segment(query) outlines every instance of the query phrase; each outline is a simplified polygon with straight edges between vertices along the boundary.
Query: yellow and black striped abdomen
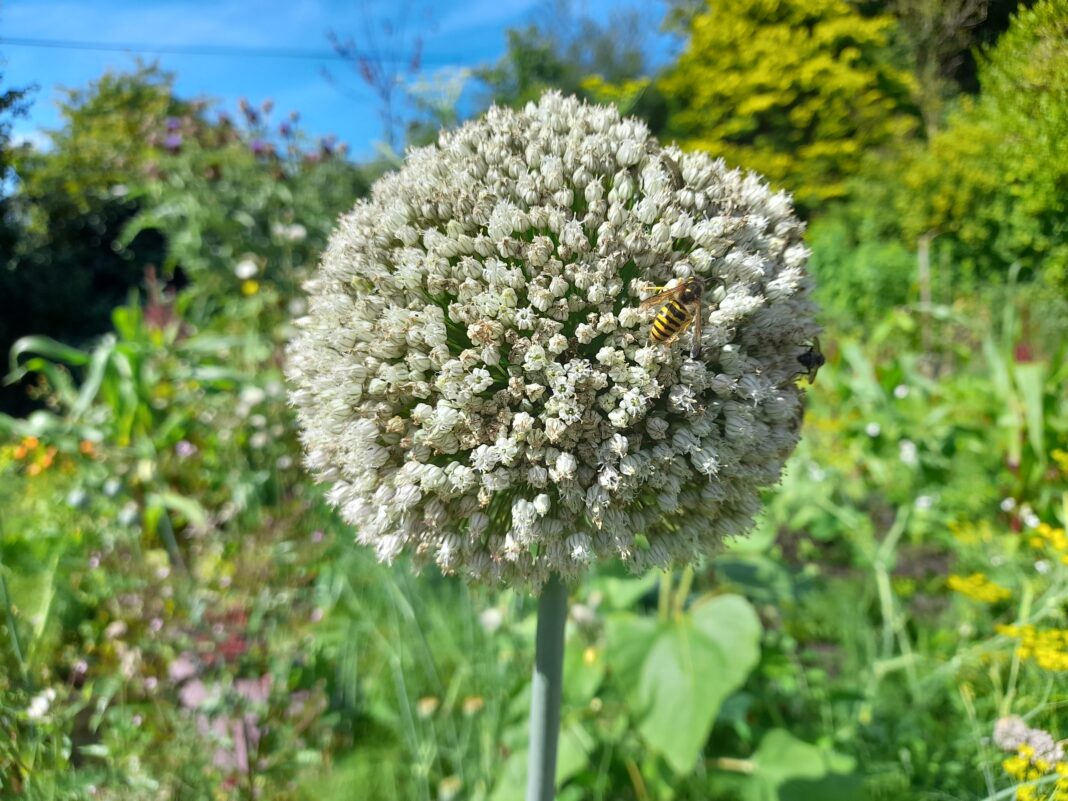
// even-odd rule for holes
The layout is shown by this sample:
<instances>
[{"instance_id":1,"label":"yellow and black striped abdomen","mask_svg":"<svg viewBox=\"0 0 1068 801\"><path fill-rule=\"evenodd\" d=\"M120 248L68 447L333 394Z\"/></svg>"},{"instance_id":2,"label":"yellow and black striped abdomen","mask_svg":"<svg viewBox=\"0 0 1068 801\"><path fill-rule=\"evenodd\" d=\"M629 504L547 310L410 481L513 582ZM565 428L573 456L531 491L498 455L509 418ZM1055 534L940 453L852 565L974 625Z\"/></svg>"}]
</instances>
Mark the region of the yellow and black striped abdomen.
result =
<instances>
[{"instance_id":1,"label":"yellow and black striped abdomen","mask_svg":"<svg viewBox=\"0 0 1068 801\"><path fill-rule=\"evenodd\" d=\"M652 340L659 343L670 342L685 330L693 320L693 313L676 299L671 299L662 306L652 324L650 335Z\"/></svg>"}]
</instances>

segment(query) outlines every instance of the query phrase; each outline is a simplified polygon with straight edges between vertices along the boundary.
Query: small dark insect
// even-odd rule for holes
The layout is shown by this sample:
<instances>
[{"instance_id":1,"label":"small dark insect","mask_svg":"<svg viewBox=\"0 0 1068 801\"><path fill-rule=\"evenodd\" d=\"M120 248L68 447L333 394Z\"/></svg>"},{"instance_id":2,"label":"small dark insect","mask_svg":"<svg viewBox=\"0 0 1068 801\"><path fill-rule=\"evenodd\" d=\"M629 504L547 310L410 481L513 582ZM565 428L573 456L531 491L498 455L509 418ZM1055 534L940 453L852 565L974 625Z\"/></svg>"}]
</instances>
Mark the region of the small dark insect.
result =
<instances>
[{"instance_id":1,"label":"small dark insect","mask_svg":"<svg viewBox=\"0 0 1068 801\"><path fill-rule=\"evenodd\" d=\"M671 178L673 187L676 191L682 188L685 184L682 172L680 167L676 161L667 155L662 153L660 157L660 163Z\"/></svg>"},{"instance_id":2,"label":"small dark insect","mask_svg":"<svg viewBox=\"0 0 1068 801\"><path fill-rule=\"evenodd\" d=\"M669 346L693 324L694 328L693 341L691 348L691 358L697 359L701 353L702 315L701 304L704 286L700 279L692 277L681 282L673 288L653 287L661 292L643 301L638 307L641 311L659 305L659 311L654 319L650 332L650 337L653 341Z\"/></svg>"},{"instance_id":3,"label":"small dark insect","mask_svg":"<svg viewBox=\"0 0 1068 801\"><path fill-rule=\"evenodd\" d=\"M805 369L809 383L811 384L815 381L819 368L824 365L826 360L820 348L818 337L813 339L813 344L803 353L797 359Z\"/></svg>"}]
</instances>

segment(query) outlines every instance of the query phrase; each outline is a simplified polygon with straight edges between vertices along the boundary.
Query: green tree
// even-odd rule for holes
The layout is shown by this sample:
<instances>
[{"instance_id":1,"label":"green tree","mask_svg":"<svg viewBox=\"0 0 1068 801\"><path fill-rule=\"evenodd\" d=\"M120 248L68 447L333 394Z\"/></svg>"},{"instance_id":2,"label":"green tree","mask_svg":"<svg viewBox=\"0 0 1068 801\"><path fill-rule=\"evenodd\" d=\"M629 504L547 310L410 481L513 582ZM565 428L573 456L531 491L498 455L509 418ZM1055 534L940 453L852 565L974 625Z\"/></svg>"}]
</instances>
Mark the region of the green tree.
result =
<instances>
[{"instance_id":1,"label":"green tree","mask_svg":"<svg viewBox=\"0 0 1068 801\"><path fill-rule=\"evenodd\" d=\"M998 280L1013 262L1057 287L1068 287L1068 46L1068 0L1046 0L1020 12L996 45L979 56L981 96L963 104L949 118L945 128L932 137L926 148L913 154L904 171L898 205L906 235L914 240L930 236L946 261L984 281Z\"/></svg>"},{"instance_id":2,"label":"green tree","mask_svg":"<svg viewBox=\"0 0 1068 801\"><path fill-rule=\"evenodd\" d=\"M975 60L971 52L975 46L992 42L1007 28L1011 12L1019 5L1016 0L889 0L886 10L897 19L916 81L916 99L927 135L933 135L941 127L947 106L960 91L974 93L978 91Z\"/></svg>"},{"instance_id":3,"label":"green tree","mask_svg":"<svg viewBox=\"0 0 1068 801\"><path fill-rule=\"evenodd\" d=\"M18 225L14 217L9 196L6 191L10 175L11 164L14 155L11 146L11 128L13 118L26 113L28 89L4 88L2 83L3 75L0 73L0 275L7 271L8 266L7 261L14 248L18 235Z\"/></svg>"},{"instance_id":4,"label":"green tree","mask_svg":"<svg viewBox=\"0 0 1068 801\"><path fill-rule=\"evenodd\" d=\"M2 82L4 74L0 73L0 185L6 179L11 159L11 131L12 119L24 113L26 109L26 98L29 90L25 88L4 88Z\"/></svg>"},{"instance_id":5,"label":"green tree","mask_svg":"<svg viewBox=\"0 0 1068 801\"><path fill-rule=\"evenodd\" d=\"M847 178L857 173L865 154L908 133L916 125L910 98L914 86L911 76L892 62L890 45L896 22L887 15L864 17L848 0L718 0L688 18L688 43L677 63L657 82L670 110L665 134L689 148L701 149L725 158L730 164L756 170L793 192L801 206L808 207L846 195Z\"/></svg>"},{"instance_id":6,"label":"green tree","mask_svg":"<svg viewBox=\"0 0 1068 801\"><path fill-rule=\"evenodd\" d=\"M174 99L171 76L152 66L141 65L131 73L107 74L84 89L68 91L60 104L62 127L48 134L49 147L40 151L26 146L14 153L13 165L18 181L7 212L18 227L5 269L0 274L0 355L6 357L10 345L19 337L36 332L79 344L109 328L111 310L125 299L130 287L140 283L146 263L158 263L163 255L161 237L150 232L122 249L114 242L138 208L130 197L132 188L148 179L156 148L164 138L167 118L194 113L194 106ZM9 410L25 411L25 397L20 389L4 388L0 403Z\"/></svg>"},{"instance_id":7,"label":"green tree","mask_svg":"<svg viewBox=\"0 0 1068 801\"><path fill-rule=\"evenodd\" d=\"M488 90L488 101L517 108L537 98L547 89L554 88L569 94L589 96L582 83L588 75L597 75L607 82L632 81L642 76L647 68L644 50L646 26L640 13L634 10L618 12L603 23L575 14L571 0L551 0L542 4L541 22L507 31L507 52L495 65L480 70L475 74Z\"/></svg>"}]
</instances>

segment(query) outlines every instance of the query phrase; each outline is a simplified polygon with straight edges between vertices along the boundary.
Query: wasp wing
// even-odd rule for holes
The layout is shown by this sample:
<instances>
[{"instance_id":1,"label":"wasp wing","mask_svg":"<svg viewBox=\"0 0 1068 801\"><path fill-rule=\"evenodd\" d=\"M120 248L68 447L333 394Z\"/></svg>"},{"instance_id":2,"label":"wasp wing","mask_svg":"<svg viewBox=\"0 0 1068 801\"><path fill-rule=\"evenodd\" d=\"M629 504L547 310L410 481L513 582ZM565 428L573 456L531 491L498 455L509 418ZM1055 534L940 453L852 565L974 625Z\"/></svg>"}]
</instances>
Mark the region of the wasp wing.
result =
<instances>
[{"instance_id":1,"label":"wasp wing","mask_svg":"<svg viewBox=\"0 0 1068 801\"><path fill-rule=\"evenodd\" d=\"M659 293L651 297L646 299L639 304L638 309L643 311L650 308L663 305L672 299L677 299L687 284L683 283L677 286Z\"/></svg>"},{"instance_id":2,"label":"wasp wing","mask_svg":"<svg viewBox=\"0 0 1068 801\"><path fill-rule=\"evenodd\" d=\"M699 303L694 312L693 320L694 324L693 338L691 348L691 359L696 360L700 357L702 345L702 326L703 308Z\"/></svg>"}]
</instances>

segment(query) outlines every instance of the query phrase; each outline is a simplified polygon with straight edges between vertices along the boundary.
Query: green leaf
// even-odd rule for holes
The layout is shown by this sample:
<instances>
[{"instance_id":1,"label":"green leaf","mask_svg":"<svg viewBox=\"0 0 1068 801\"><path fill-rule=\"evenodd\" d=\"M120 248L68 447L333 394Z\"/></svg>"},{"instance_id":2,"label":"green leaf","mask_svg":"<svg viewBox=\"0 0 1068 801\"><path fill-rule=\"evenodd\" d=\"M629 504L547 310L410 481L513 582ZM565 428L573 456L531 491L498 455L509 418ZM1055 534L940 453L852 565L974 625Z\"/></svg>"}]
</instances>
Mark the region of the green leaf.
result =
<instances>
[{"instance_id":1,"label":"green leaf","mask_svg":"<svg viewBox=\"0 0 1068 801\"><path fill-rule=\"evenodd\" d=\"M87 373L71 411L71 418L78 419L87 412L101 387L115 343L114 337L108 335L94 350L91 356Z\"/></svg>"},{"instance_id":2,"label":"green leaf","mask_svg":"<svg viewBox=\"0 0 1068 801\"><path fill-rule=\"evenodd\" d=\"M785 730L775 729L766 734L752 759L755 767L745 793L746 801L853 801L861 797L859 778L851 775L855 769L855 761L850 757L801 741Z\"/></svg>"},{"instance_id":3,"label":"green leaf","mask_svg":"<svg viewBox=\"0 0 1068 801\"><path fill-rule=\"evenodd\" d=\"M641 598L656 589L660 574L656 571L650 571L640 577L619 578L608 576L597 576L591 582L591 590L600 592L603 596L603 605L611 609L621 610L630 608Z\"/></svg>"},{"instance_id":4,"label":"green leaf","mask_svg":"<svg viewBox=\"0 0 1068 801\"><path fill-rule=\"evenodd\" d=\"M727 696L741 686L759 659L761 628L757 615L748 602L739 596L727 595L701 602L678 620L661 627L654 645L642 667L638 696L642 719L638 728L650 746L660 753L676 773L687 774L693 770L720 708Z\"/></svg>"},{"instance_id":5,"label":"green leaf","mask_svg":"<svg viewBox=\"0 0 1068 801\"><path fill-rule=\"evenodd\" d=\"M593 698L602 684L606 671L606 653L602 646L588 644L582 636L574 636L566 643L564 662L564 697L567 704L575 706L583 706Z\"/></svg>"},{"instance_id":6,"label":"green leaf","mask_svg":"<svg viewBox=\"0 0 1068 801\"><path fill-rule=\"evenodd\" d=\"M1046 364L1039 362L1016 364L1013 373L1021 397L1029 441L1039 462L1045 465L1046 457L1044 417L1043 412L1043 394L1046 369Z\"/></svg>"},{"instance_id":7,"label":"green leaf","mask_svg":"<svg viewBox=\"0 0 1068 801\"><path fill-rule=\"evenodd\" d=\"M26 353L33 353L50 360L62 362L75 366L85 365L89 360L88 355L83 351L64 344L46 336L33 335L20 338L12 345L9 353L11 373L6 380L10 382L16 381L26 373L28 369L19 366L18 360L20 356Z\"/></svg>"},{"instance_id":8,"label":"green leaf","mask_svg":"<svg viewBox=\"0 0 1068 801\"><path fill-rule=\"evenodd\" d=\"M564 722L560 733L555 781L558 788L588 765L589 754L593 746L592 738L577 721ZM524 801L526 784L528 751L524 749L511 752L500 771L498 781L490 797L490 801Z\"/></svg>"},{"instance_id":9,"label":"green leaf","mask_svg":"<svg viewBox=\"0 0 1068 801\"><path fill-rule=\"evenodd\" d=\"M207 521L207 514L201 505L194 500L169 491L164 491L151 494L148 498L149 505L165 508L180 514L192 525L204 525Z\"/></svg>"},{"instance_id":10,"label":"green leaf","mask_svg":"<svg viewBox=\"0 0 1068 801\"><path fill-rule=\"evenodd\" d=\"M101 759L107 759L110 755L110 751L107 745L101 744L91 744L89 745L79 746L78 750L83 756L100 758Z\"/></svg>"},{"instance_id":11,"label":"green leaf","mask_svg":"<svg viewBox=\"0 0 1068 801\"><path fill-rule=\"evenodd\" d=\"M625 687L636 687L639 681L642 664L650 651L658 634L659 628L655 619L640 616L630 613L618 613L605 617L606 646L608 657L607 662L611 669L613 680Z\"/></svg>"}]
</instances>

